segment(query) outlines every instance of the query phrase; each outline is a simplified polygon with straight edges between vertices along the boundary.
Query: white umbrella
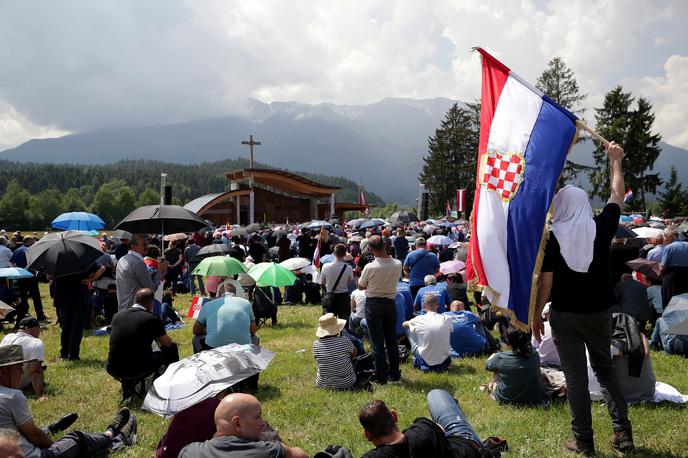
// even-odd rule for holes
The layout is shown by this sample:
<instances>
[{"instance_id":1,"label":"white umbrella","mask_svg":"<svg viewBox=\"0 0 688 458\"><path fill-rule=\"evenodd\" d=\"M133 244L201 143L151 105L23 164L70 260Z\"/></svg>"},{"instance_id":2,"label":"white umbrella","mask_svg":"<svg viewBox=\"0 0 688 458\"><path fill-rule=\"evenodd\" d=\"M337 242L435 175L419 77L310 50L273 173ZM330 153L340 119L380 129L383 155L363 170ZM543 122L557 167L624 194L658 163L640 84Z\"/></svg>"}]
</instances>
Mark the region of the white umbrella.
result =
<instances>
[{"instance_id":1,"label":"white umbrella","mask_svg":"<svg viewBox=\"0 0 688 458\"><path fill-rule=\"evenodd\" d=\"M450 238L446 236L442 235L436 235L427 239L427 243L429 244L441 246L446 246L451 245L454 241Z\"/></svg>"},{"instance_id":2,"label":"white umbrella","mask_svg":"<svg viewBox=\"0 0 688 458\"><path fill-rule=\"evenodd\" d=\"M9 305L2 301L0 301L0 318L4 318L8 316L11 312L15 311L15 308Z\"/></svg>"},{"instance_id":3,"label":"white umbrella","mask_svg":"<svg viewBox=\"0 0 688 458\"><path fill-rule=\"evenodd\" d=\"M661 229L649 227L638 227L631 230L639 237L644 238L651 238L656 237L659 235L663 235L663 230Z\"/></svg>"},{"instance_id":4,"label":"white umbrella","mask_svg":"<svg viewBox=\"0 0 688 458\"><path fill-rule=\"evenodd\" d=\"M188 235L185 233L175 233L173 234L165 235L163 238L164 241L175 241L184 240L188 238Z\"/></svg>"},{"instance_id":5,"label":"white umbrella","mask_svg":"<svg viewBox=\"0 0 688 458\"><path fill-rule=\"evenodd\" d=\"M294 258L290 258L278 264L286 268L291 271L303 269L307 266L312 264L311 260L301 257Z\"/></svg>"},{"instance_id":6,"label":"white umbrella","mask_svg":"<svg viewBox=\"0 0 688 458\"><path fill-rule=\"evenodd\" d=\"M233 385L264 370L275 355L272 351L253 345L230 344L210 350L206 350L172 364L166 369L165 373L155 380L144 401L142 408L163 416L167 418L187 408L213 396Z\"/></svg>"}]
</instances>

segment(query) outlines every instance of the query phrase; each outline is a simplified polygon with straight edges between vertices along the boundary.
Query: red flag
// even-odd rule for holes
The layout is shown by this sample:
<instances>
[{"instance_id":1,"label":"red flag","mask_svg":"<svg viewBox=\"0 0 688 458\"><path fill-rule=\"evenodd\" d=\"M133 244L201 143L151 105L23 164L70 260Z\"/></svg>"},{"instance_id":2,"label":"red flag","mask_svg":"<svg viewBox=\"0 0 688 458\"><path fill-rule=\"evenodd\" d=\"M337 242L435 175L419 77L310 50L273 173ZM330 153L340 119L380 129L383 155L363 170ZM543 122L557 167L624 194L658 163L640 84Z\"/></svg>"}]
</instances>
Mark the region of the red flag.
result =
<instances>
[{"instance_id":1,"label":"red flag","mask_svg":"<svg viewBox=\"0 0 688 458\"><path fill-rule=\"evenodd\" d=\"M313 264L316 268L319 268L320 263L321 251L321 247L323 235L323 231L325 231L325 229L323 225L319 234L318 241L315 252L314 251Z\"/></svg>"},{"instance_id":2,"label":"red flag","mask_svg":"<svg viewBox=\"0 0 688 458\"><path fill-rule=\"evenodd\" d=\"M191 303L187 316L189 318L197 318L199 313L207 299L204 297L194 296Z\"/></svg>"}]
</instances>

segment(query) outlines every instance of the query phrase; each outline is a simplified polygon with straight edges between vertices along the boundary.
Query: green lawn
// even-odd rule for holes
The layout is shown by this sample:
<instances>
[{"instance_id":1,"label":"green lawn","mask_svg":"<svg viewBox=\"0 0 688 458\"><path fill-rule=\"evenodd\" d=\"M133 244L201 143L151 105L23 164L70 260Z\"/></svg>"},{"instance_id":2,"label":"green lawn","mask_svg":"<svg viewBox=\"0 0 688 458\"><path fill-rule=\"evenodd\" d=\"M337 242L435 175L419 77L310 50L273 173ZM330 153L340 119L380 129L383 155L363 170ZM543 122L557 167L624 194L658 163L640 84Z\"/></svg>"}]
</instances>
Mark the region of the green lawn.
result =
<instances>
[{"instance_id":1,"label":"green lawn","mask_svg":"<svg viewBox=\"0 0 688 458\"><path fill-rule=\"evenodd\" d=\"M477 387L491 378L484 368L484 358L456 360L446 374L422 374L407 363L402 368L403 384L378 387L375 392L345 393L320 390L314 387L315 369L311 349L320 307L283 307L279 309L278 326L258 330L264 346L277 354L271 365L261 377L258 397L263 403L265 417L287 443L302 447L311 455L328 444L339 444L350 448L357 457L370 447L363 435L357 417L359 409L368 401L375 398L383 399L398 412L401 426L405 427L419 416L428 416L425 397L432 388L444 388L457 397L479 436L498 435L507 439L511 448L510 456L563 456L562 444L569 436L569 418L567 404L559 403L547 408L520 408L499 406ZM76 411L80 417L74 428L99 431L107 426L120 400L119 385L104 370L108 346L108 337L84 337L80 362L64 362L57 359L59 352L59 328L50 325L42 334L46 347L46 362L49 367L46 375L48 400L42 403L30 399L33 416L43 426L66 412ZM687 409L670 405L642 405L629 408L639 451L633 456L688 456ZM168 423L159 416L136 410L139 420L138 444L117 456L145 457L153 455L156 444L166 429ZM653 358L656 379L673 385L683 393L688 393L688 360L655 352ZM609 442L611 434L610 420L603 404L593 403L593 413L598 449L602 456L614 456ZM183 330L171 331L170 336L179 344L181 357L191 355L191 327L188 322ZM175 306L186 313L191 296L178 296ZM46 298L46 310L51 319L55 316L51 300Z\"/></svg>"}]
</instances>

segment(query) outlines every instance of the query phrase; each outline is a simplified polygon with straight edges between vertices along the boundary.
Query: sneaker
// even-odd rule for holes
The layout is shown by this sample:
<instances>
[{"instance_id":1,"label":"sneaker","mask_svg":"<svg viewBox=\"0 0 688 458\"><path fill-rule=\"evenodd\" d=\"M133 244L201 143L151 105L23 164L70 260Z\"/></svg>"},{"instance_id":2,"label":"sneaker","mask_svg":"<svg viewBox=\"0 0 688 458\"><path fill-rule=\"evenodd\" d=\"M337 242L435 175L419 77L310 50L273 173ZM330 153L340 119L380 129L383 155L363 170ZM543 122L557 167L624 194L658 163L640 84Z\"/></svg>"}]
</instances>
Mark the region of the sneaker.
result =
<instances>
[{"instance_id":1,"label":"sneaker","mask_svg":"<svg viewBox=\"0 0 688 458\"><path fill-rule=\"evenodd\" d=\"M115 415L112 423L108 427L106 431L110 431L113 437L115 437L127 423L131 415L128 407L121 407Z\"/></svg>"},{"instance_id":2,"label":"sneaker","mask_svg":"<svg viewBox=\"0 0 688 458\"><path fill-rule=\"evenodd\" d=\"M580 454L584 456L591 457L595 456L594 444L586 444L579 442L575 439L570 439L565 442L565 447L566 449L575 453Z\"/></svg>"},{"instance_id":3,"label":"sneaker","mask_svg":"<svg viewBox=\"0 0 688 458\"><path fill-rule=\"evenodd\" d=\"M78 419L78 413L70 413L65 415L53 423L47 426L48 434L52 435L58 432L66 430L70 426Z\"/></svg>"},{"instance_id":4,"label":"sneaker","mask_svg":"<svg viewBox=\"0 0 688 458\"><path fill-rule=\"evenodd\" d=\"M634 445L632 436L632 432L630 431L625 431L615 432L613 438L612 443L612 447L619 452L626 453L634 450Z\"/></svg>"},{"instance_id":5,"label":"sneaker","mask_svg":"<svg viewBox=\"0 0 688 458\"><path fill-rule=\"evenodd\" d=\"M134 414L130 414L129 421L122 428L120 432L123 437L123 442L128 446L132 446L136 444L137 438L137 419Z\"/></svg>"}]
</instances>

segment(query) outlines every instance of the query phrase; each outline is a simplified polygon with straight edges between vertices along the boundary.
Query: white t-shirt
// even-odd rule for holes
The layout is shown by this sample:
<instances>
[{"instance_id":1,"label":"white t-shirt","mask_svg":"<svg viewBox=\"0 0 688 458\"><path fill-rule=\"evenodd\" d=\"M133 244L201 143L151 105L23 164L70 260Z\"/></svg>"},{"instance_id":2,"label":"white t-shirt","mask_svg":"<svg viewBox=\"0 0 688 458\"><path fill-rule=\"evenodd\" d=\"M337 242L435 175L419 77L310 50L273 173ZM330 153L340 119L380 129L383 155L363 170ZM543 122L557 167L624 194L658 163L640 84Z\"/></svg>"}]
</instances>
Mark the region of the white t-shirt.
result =
<instances>
[{"instance_id":1,"label":"white t-shirt","mask_svg":"<svg viewBox=\"0 0 688 458\"><path fill-rule=\"evenodd\" d=\"M22 346L24 359L39 361L44 361L44 345L41 339L33 337L29 334L22 332L18 332L15 334L7 334L0 343L0 346L17 345ZM19 387L23 388L27 386L31 383L30 367L30 363L25 363L23 369L22 378L21 376Z\"/></svg>"},{"instance_id":2,"label":"white t-shirt","mask_svg":"<svg viewBox=\"0 0 688 458\"><path fill-rule=\"evenodd\" d=\"M326 264L322 267L321 279L325 286L327 292L342 293L348 293L348 285L354 281L352 267L338 260L335 260L334 262ZM334 285L342 270L344 267L344 271L339 281L335 290L333 290Z\"/></svg>"},{"instance_id":3,"label":"white t-shirt","mask_svg":"<svg viewBox=\"0 0 688 458\"><path fill-rule=\"evenodd\" d=\"M3 245L0 245L0 268L4 268L11 267L10 259L11 259L13 253L10 249Z\"/></svg>"},{"instance_id":4,"label":"white t-shirt","mask_svg":"<svg viewBox=\"0 0 688 458\"><path fill-rule=\"evenodd\" d=\"M453 324L451 318L446 315L433 312L429 312L424 315L418 316L409 321L409 328L417 345L420 355L427 364L431 366L440 364L446 360L450 355L450 334L453 330Z\"/></svg>"},{"instance_id":5,"label":"white t-shirt","mask_svg":"<svg viewBox=\"0 0 688 458\"><path fill-rule=\"evenodd\" d=\"M390 257L384 258L376 258L371 262L365 265L359 281L359 285L366 289L366 296L370 297L396 299L397 290L396 287L401 275L401 261Z\"/></svg>"},{"instance_id":6,"label":"white t-shirt","mask_svg":"<svg viewBox=\"0 0 688 458\"><path fill-rule=\"evenodd\" d=\"M539 344L532 336L532 344L537 350L540 357L540 362L541 366L550 366L561 367L560 359L553 340L551 326L549 321L544 321L544 333L541 341Z\"/></svg>"},{"instance_id":7,"label":"white t-shirt","mask_svg":"<svg viewBox=\"0 0 688 458\"><path fill-rule=\"evenodd\" d=\"M365 318L365 306L366 294L365 290L355 289L351 295L351 299L355 302L356 306L356 310L354 314L357 317L362 319Z\"/></svg>"}]
</instances>

